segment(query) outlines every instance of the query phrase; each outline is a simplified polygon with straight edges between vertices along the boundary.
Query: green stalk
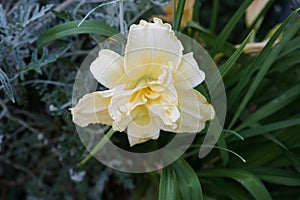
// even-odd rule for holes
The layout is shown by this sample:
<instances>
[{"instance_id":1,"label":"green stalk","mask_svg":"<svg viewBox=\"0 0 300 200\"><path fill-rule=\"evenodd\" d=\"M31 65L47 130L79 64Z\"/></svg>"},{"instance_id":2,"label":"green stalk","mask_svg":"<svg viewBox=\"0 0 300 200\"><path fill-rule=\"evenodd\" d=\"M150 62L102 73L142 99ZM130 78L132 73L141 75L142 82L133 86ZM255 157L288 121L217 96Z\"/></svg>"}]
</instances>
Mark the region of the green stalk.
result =
<instances>
[{"instance_id":1,"label":"green stalk","mask_svg":"<svg viewBox=\"0 0 300 200\"><path fill-rule=\"evenodd\" d=\"M80 163L80 165L83 165L84 164L89 160L100 150L101 150L101 149L112 136L115 132L112 128L107 132L107 133L99 142L93 149L88 156L85 157Z\"/></svg>"},{"instance_id":2,"label":"green stalk","mask_svg":"<svg viewBox=\"0 0 300 200\"><path fill-rule=\"evenodd\" d=\"M213 33L215 32L217 19L219 7L219 0L214 0L213 3L212 19L210 25L210 32Z\"/></svg>"},{"instance_id":3,"label":"green stalk","mask_svg":"<svg viewBox=\"0 0 300 200\"><path fill-rule=\"evenodd\" d=\"M174 11L176 10L176 12L174 12L174 28L175 31L179 31L180 26L182 18L183 13L186 0L182 0L178 1L178 5L176 7L176 0L174 0Z\"/></svg>"}]
</instances>

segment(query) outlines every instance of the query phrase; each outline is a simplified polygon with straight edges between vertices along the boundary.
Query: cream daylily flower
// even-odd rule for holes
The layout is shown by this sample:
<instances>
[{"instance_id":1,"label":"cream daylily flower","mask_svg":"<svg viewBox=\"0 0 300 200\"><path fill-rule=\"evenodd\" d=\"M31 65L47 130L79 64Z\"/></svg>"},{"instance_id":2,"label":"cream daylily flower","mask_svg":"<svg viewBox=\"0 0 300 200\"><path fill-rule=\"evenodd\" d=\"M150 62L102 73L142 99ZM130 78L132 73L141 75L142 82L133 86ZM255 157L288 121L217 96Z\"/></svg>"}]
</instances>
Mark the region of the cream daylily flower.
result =
<instances>
[{"instance_id":1,"label":"cream daylily flower","mask_svg":"<svg viewBox=\"0 0 300 200\"><path fill-rule=\"evenodd\" d=\"M252 54L259 54L267 44L268 43L270 39L280 26L280 24L279 24L275 26L274 26L267 35L266 37L263 41L259 42L251 42L247 44L243 50L245 53ZM273 47L280 42L282 38L282 34L280 34L280 35L275 41L272 47ZM235 45L236 48L239 48L240 45Z\"/></svg>"},{"instance_id":2,"label":"cream daylily flower","mask_svg":"<svg viewBox=\"0 0 300 200\"><path fill-rule=\"evenodd\" d=\"M186 0L183 13L181 22L180 27L183 28L185 27L187 23L191 21L193 17L193 13L195 0ZM163 11L164 11L165 15L160 15L159 17L164 20L168 22L172 22L174 17L174 0L170 0L170 2L162 7ZM178 0L176 0L176 5L178 4Z\"/></svg>"},{"instance_id":3,"label":"cream daylily flower","mask_svg":"<svg viewBox=\"0 0 300 200\"><path fill-rule=\"evenodd\" d=\"M246 44L245 48L243 50L245 53L250 54L259 54L269 41L269 39L267 39L261 42L253 42ZM274 43L272 47L273 47L280 42L280 38L278 38ZM236 49L237 48L241 45L236 45Z\"/></svg>"},{"instance_id":4,"label":"cream daylily flower","mask_svg":"<svg viewBox=\"0 0 300 200\"><path fill-rule=\"evenodd\" d=\"M163 24L160 19L155 18L153 23L149 23L143 20L137 25L132 25L130 28L124 57L110 50L106 49L100 50L97 57L90 67L91 72L97 81L109 89L102 91L97 91L83 96L75 107L71 109L74 123L83 127L91 123L99 123L109 125L116 131L123 131L127 128L128 139L131 146L152 139L157 139L161 129L166 131L177 132L188 132L195 133L201 131L204 127L207 120L213 119L215 114L213 108L201 94L192 88L204 81L205 76L204 72L199 69L197 63L193 57L193 53L182 54L183 48L182 44L175 36L169 24Z\"/></svg>"},{"instance_id":5,"label":"cream daylily flower","mask_svg":"<svg viewBox=\"0 0 300 200\"><path fill-rule=\"evenodd\" d=\"M251 25L258 16L260 13L262 11L269 1L270 0L254 0L248 8L247 8L245 17L246 19L246 24L248 27L251 26ZM263 18L261 18L257 26L259 27L261 23L262 19Z\"/></svg>"}]
</instances>

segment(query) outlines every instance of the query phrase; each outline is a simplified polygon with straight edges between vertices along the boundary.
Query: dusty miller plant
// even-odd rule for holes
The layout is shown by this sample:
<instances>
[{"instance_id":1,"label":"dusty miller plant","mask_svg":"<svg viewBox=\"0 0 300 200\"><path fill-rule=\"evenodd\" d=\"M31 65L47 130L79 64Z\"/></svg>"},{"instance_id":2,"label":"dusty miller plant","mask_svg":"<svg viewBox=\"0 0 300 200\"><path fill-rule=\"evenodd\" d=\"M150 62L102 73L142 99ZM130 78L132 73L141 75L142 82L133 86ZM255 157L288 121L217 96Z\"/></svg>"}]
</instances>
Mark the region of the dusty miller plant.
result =
<instances>
[{"instance_id":1,"label":"dusty miller plant","mask_svg":"<svg viewBox=\"0 0 300 200\"><path fill-rule=\"evenodd\" d=\"M3 190L9 191L9 186L22 186L21 189L13 190L16 196L26 192L29 199L43 198L51 196L53 198L71 198L64 190L73 187L74 182L80 182L81 186L76 193L83 194L90 188L89 198L95 199L99 197L105 189L105 184L111 179L116 180L124 188L131 191L134 187L131 175L119 173L105 168L99 162L88 165L83 169L77 167L77 163L82 157L85 151L74 129L68 109L71 105L71 95L74 78L81 62L91 49L97 45L94 39L101 39L94 35L82 35L65 38L63 42L59 42L42 48L37 48L37 41L40 35L50 28L60 23L75 20L81 20L93 8L109 1L96 0L75 1L48 1L44 4L31 0L22 0L18 1L1 1L0 6L0 183L1 187L0 194L4 194ZM154 5L151 1L138 1L128 0L124 5L124 29L126 30L130 24L134 23ZM98 20L118 29L120 28L119 19L119 7L118 2L99 7L86 18ZM84 177L93 177L91 186ZM96 164L97 168L92 167Z\"/></svg>"}]
</instances>

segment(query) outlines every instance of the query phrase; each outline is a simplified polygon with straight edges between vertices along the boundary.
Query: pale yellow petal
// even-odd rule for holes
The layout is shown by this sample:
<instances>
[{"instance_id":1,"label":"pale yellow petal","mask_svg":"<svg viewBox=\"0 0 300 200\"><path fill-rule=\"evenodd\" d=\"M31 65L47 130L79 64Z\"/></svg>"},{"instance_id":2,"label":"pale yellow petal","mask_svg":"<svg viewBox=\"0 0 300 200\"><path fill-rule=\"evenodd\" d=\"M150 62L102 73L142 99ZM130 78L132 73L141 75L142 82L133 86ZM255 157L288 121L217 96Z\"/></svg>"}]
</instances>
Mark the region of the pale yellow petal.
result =
<instances>
[{"instance_id":1,"label":"pale yellow petal","mask_svg":"<svg viewBox=\"0 0 300 200\"><path fill-rule=\"evenodd\" d=\"M177 72L174 73L174 82L175 80L176 84L180 84L179 82L183 81L187 83L182 83L184 84L189 83L190 87L194 87L198 85L204 81L205 77L205 73L201 70L200 70L198 65L196 61L193 56L193 54L192 52L184 55L181 63L179 67L178 68Z\"/></svg>"},{"instance_id":2,"label":"pale yellow petal","mask_svg":"<svg viewBox=\"0 0 300 200\"><path fill-rule=\"evenodd\" d=\"M174 132L182 133L183 132L192 133L196 133L201 131L205 126L205 122L214 118L215 114L213 107L209 104L207 102L206 98L201 94L197 91L192 89L188 90L184 89L179 89L177 90L178 94L180 114L180 118L177 122L177 128L175 129L169 126L164 127L163 130Z\"/></svg>"},{"instance_id":3,"label":"pale yellow petal","mask_svg":"<svg viewBox=\"0 0 300 200\"><path fill-rule=\"evenodd\" d=\"M148 101L144 98L139 96L138 93L145 87L144 85L140 85L135 88L131 90L125 90L125 86L121 85L115 88L115 92L111 100L111 102L108 108L109 113L113 120L114 120L113 125L113 129L117 131L124 131L125 129L132 120L132 118L131 114L132 110L136 108L137 106L145 104Z\"/></svg>"},{"instance_id":4,"label":"pale yellow petal","mask_svg":"<svg viewBox=\"0 0 300 200\"><path fill-rule=\"evenodd\" d=\"M176 122L180 117L180 113L178 109L175 105L172 105L164 106L160 104L154 104L149 106L149 111L150 111L152 115L154 115L162 121L163 126L159 128L163 129L165 125L166 126L171 126L174 130L177 126Z\"/></svg>"},{"instance_id":5,"label":"pale yellow petal","mask_svg":"<svg viewBox=\"0 0 300 200\"><path fill-rule=\"evenodd\" d=\"M163 121L164 125L171 126L174 128L177 126L176 122L180 117L180 113L178 109L178 100L177 93L176 89L173 84L170 84L161 94L159 100L153 102L153 104L148 105L148 108L150 112L154 115L155 115Z\"/></svg>"},{"instance_id":6,"label":"pale yellow petal","mask_svg":"<svg viewBox=\"0 0 300 200\"><path fill-rule=\"evenodd\" d=\"M125 51L124 60L126 74L133 70L136 70L142 66L147 66L151 68L151 65L162 66L168 66L176 69L180 64L182 55L183 47L180 41L176 37L169 24L163 24L161 20L157 18L154 18L154 23L149 23L143 20L142 19L138 25L131 25L128 36L128 40Z\"/></svg>"},{"instance_id":7,"label":"pale yellow petal","mask_svg":"<svg viewBox=\"0 0 300 200\"><path fill-rule=\"evenodd\" d=\"M133 91L122 91L123 90L120 91L112 97L111 103L109 106L108 110L110 114L110 115L114 121L112 125L112 128L116 131L124 131L128 125L132 120L130 114L131 107L132 105L130 101L130 96L132 95Z\"/></svg>"},{"instance_id":8,"label":"pale yellow petal","mask_svg":"<svg viewBox=\"0 0 300 200\"><path fill-rule=\"evenodd\" d=\"M103 91L91 93L84 95L79 101L75 107L70 109L73 117L73 122L78 125L82 127L84 127L92 123L99 123L109 125L111 125L113 121L108 112L108 107L111 100L112 92L113 91L108 90L107 91Z\"/></svg>"},{"instance_id":9,"label":"pale yellow petal","mask_svg":"<svg viewBox=\"0 0 300 200\"><path fill-rule=\"evenodd\" d=\"M156 73L158 77L156 80L152 81L149 82L150 87L154 92L159 93L160 93L166 90L167 89L169 89L170 85L173 83L172 70L166 67L161 66L163 67L156 68Z\"/></svg>"},{"instance_id":10,"label":"pale yellow petal","mask_svg":"<svg viewBox=\"0 0 300 200\"><path fill-rule=\"evenodd\" d=\"M133 120L128 126L127 132L130 145L131 146L135 145L136 144L142 143L151 139L156 139L159 137L160 127L164 124L159 120L155 119L147 110L144 106L140 106L136 108L132 114L132 118Z\"/></svg>"},{"instance_id":11,"label":"pale yellow petal","mask_svg":"<svg viewBox=\"0 0 300 200\"><path fill-rule=\"evenodd\" d=\"M104 50L100 50L98 56L95 61L93 61L90 67L90 69L93 75L97 81L106 87L110 89L114 87L118 84L120 84L120 80L125 74L123 63L123 57L116 53L116 52L106 49L102 49Z\"/></svg>"},{"instance_id":12,"label":"pale yellow petal","mask_svg":"<svg viewBox=\"0 0 300 200\"><path fill-rule=\"evenodd\" d=\"M148 141L152 139L153 140L154 140L158 139L159 135L158 133L157 135L150 137L146 138L134 137L130 135L127 135L129 142L129 143L131 147L137 144L143 143ZM132 128L132 131L135 132L138 130L136 128Z\"/></svg>"},{"instance_id":13,"label":"pale yellow petal","mask_svg":"<svg viewBox=\"0 0 300 200\"><path fill-rule=\"evenodd\" d=\"M246 13L246 23L248 27L251 25L258 16L260 13L262 11L269 1L270 0L254 0L251 5L247 8Z\"/></svg>"}]
</instances>

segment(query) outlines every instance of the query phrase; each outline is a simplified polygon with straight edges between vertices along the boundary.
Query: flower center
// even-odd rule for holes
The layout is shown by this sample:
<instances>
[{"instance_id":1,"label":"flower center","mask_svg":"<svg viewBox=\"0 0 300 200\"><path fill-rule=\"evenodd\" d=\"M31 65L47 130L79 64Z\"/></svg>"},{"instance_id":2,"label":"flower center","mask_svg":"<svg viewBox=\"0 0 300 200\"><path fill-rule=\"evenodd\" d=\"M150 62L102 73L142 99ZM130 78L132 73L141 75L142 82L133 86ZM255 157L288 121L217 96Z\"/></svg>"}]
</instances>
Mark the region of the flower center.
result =
<instances>
[{"instance_id":1,"label":"flower center","mask_svg":"<svg viewBox=\"0 0 300 200\"><path fill-rule=\"evenodd\" d=\"M139 103L148 104L158 102L161 95L161 93L157 92L152 89L150 85L148 85L144 87L137 91L132 94L129 101L133 103L134 104L141 104Z\"/></svg>"},{"instance_id":2,"label":"flower center","mask_svg":"<svg viewBox=\"0 0 300 200\"><path fill-rule=\"evenodd\" d=\"M180 113L178 107L178 102L177 93L175 88L173 84L172 74L170 70L165 67L162 67L152 71L151 77L147 76L149 73L139 79L134 88L128 89L123 91L125 92L120 92L119 95L113 97L114 104L120 106L112 108L111 116L115 121L114 123L118 130L123 130L130 123L134 123L142 127L146 124L153 123L153 120L155 117L156 121L160 121L159 126L167 125L173 127L171 128L176 128L176 123L180 116ZM152 75L156 73L156 78Z\"/></svg>"}]
</instances>

